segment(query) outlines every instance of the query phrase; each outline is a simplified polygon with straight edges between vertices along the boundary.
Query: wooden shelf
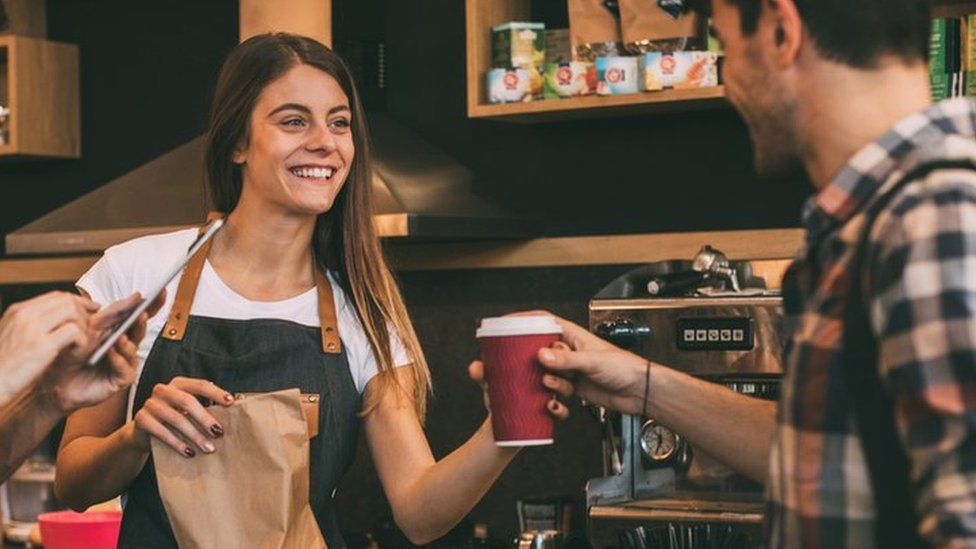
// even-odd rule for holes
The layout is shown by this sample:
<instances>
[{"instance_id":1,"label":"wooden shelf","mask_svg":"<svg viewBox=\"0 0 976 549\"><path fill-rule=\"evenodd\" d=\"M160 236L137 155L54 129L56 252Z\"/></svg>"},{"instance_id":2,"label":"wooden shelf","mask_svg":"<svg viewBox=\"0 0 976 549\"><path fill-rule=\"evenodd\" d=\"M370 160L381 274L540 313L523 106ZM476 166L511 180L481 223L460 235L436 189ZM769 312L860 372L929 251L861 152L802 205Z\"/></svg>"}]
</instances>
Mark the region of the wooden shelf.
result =
<instances>
[{"instance_id":1,"label":"wooden shelf","mask_svg":"<svg viewBox=\"0 0 976 549\"><path fill-rule=\"evenodd\" d=\"M609 96L593 96L553 100L539 100L527 103L487 104L485 88L485 75L492 65L490 27L509 21L524 21L530 19L530 0L466 0L466 27L467 101L469 118L488 119L510 122L527 123L637 114L680 112L722 107L727 105L723 87L688 90L673 90Z\"/></svg>"},{"instance_id":2,"label":"wooden shelf","mask_svg":"<svg viewBox=\"0 0 976 549\"><path fill-rule=\"evenodd\" d=\"M389 243L389 254L396 271L442 271L451 270L614 265L629 265L678 258L692 258L703 244L710 244L722 250L732 259L765 260L786 260L793 257L802 244L803 229L765 229L753 230L543 238L519 241ZM73 283L99 258L96 254L70 257L49 257L0 259L0 287L7 285ZM761 274L773 281L785 267L786 262L769 262L770 272Z\"/></svg>"},{"instance_id":3,"label":"wooden shelf","mask_svg":"<svg viewBox=\"0 0 976 549\"><path fill-rule=\"evenodd\" d=\"M576 119L611 116L693 111L728 106L725 96L724 85L719 87L687 90L670 90L621 95L580 97L555 100L543 100L524 103L477 105L469 106L468 114L470 118L483 118L522 123Z\"/></svg>"},{"instance_id":4,"label":"wooden shelf","mask_svg":"<svg viewBox=\"0 0 976 549\"><path fill-rule=\"evenodd\" d=\"M0 158L80 158L79 67L77 46L21 36L0 35L0 104L10 108L8 144L0 146Z\"/></svg>"},{"instance_id":5,"label":"wooden shelf","mask_svg":"<svg viewBox=\"0 0 976 549\"><path fill-rule=\"evenodd\" d=\"M935 0L933 7L933 15L936 17L957 17L966 15L976 13L976 0Z\"/></svg>"}]
</instances>

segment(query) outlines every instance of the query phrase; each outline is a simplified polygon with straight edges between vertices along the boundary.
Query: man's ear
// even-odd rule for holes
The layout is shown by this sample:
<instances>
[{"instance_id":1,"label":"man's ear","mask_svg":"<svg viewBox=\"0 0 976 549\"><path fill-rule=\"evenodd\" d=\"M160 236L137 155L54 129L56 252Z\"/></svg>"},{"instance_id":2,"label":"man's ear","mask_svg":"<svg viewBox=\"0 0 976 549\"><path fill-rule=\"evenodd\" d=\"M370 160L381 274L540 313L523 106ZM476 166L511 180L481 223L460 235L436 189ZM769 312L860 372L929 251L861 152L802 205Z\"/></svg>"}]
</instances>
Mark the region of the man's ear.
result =
<instances>
[{"instance_id":1,"label":"man's ear","mask_svg":"<svg viewBox=\"0 0 976 549\"><path fill-rule=\"evenodd\" d=\"M765 38L770 42L766 45L771 46L773 52L772 59L778 66L785 67L793 64L798 56L804 39L804 29L801 17L794 0L764 0L764 7L762 15L762 26L766 27L761 31L768 33Z\"/></svg>"}]
</instances>

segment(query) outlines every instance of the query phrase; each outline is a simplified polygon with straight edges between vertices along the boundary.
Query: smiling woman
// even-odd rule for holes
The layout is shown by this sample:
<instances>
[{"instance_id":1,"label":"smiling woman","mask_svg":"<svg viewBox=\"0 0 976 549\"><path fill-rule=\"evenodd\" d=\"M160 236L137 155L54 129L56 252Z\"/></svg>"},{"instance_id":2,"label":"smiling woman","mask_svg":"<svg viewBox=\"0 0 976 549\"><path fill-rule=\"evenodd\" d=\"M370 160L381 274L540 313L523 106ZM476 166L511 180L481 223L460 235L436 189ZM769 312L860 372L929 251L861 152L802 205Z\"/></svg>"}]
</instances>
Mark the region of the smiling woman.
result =
<instances>
[{"instance_id":1,"label":"smiling woman","mask_svg":"<svg viewBox=\"0 0 976 549\"><path fill-rule=\"evenodd\" d=\"M221 425L199 401L233 405L232 393L268 392L296 387L318 405L318 435L310 441L310 505L329 548L345 547L337 525L331 495L353 458L361 424L397 522L410 539L421 544L445 533L475 505L517 451L496 446L488 419L468 442L440 462L434 460L421 427L431 377L397 286L384 259L371 219L369 147L363 110L347 68L331 50L309 38L279 33L256 36L240 44L229 56L218 79L208 135L206 167L213 205L227 214L225 226L173 284L167 301L139 351L142 369L135 392L70 417L58 457L57 493L62 500L79 509L126 492L127 496L120 547L176 547L173 533L159 494L149 447L152 436L189 459L216 452L215 439L234 434L235 425ZM140 285L195 239L195 229L137 239L112 248L77 284L98 301ZM566 409L555 401L549 409L556 416L566 416ZM262 497L240 488L241 497Z\"/></svg>"}]
</instances>

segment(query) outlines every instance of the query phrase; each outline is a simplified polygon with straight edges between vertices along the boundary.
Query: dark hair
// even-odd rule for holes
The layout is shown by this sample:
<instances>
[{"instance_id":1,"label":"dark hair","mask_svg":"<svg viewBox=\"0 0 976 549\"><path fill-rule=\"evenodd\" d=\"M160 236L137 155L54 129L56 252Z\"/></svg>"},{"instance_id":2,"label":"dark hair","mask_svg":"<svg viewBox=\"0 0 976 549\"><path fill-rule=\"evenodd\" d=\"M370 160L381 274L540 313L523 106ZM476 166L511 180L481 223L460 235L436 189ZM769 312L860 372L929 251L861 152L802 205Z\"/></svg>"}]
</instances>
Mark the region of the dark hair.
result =
<instances>
[{"instance_id":1,"label":"dark hair","mask_svg":"<svg viewBox=\"0 0 976 549\"><path fill-rule=\"evenodd\" d=\"M932 10L932 0L793 0L818 51L826 58L858 68L874 68L883 56L894 56L911 63L928 60ZM742 32L749 36L756 31L765 0L715 0L732 5L740 11ZM711 0L690 0L692 8L705 15L710 15Z\"/></svg>"},{"instance_id":2,"label":"dark hair","mask_svg":"<svg viewBox=\"0 0 976 549\"><path fill-rule=\"evenodd\" d=\"M205 161L208 186L213 205L219 212L230 213L236 207L241 195L243 183L241 168L233 162L235 153L248 139L250 117L263 90L293 67L302 64L316 68L334 77L350 101L352 138L355 152L348 178L330 210L318 216L312 243L316 261L321 267L332 271L353 303L370 342L380 374L381 390L373 393L376 398L366 404L364 413L371 411L388 389L398 386L393 370L391 335L396 334L403 343L410 358L415 382L412 398L419 417L423 420L427 393L431 386L429 371L407 313L401 294L385 259L372 220L372 174L369 142L365 115L350 72L339 56L326 46L310 38L287 33L273 33L254 36L236 46L225 61L218 78L209 121Z\"/></svg>"}]
</instances>

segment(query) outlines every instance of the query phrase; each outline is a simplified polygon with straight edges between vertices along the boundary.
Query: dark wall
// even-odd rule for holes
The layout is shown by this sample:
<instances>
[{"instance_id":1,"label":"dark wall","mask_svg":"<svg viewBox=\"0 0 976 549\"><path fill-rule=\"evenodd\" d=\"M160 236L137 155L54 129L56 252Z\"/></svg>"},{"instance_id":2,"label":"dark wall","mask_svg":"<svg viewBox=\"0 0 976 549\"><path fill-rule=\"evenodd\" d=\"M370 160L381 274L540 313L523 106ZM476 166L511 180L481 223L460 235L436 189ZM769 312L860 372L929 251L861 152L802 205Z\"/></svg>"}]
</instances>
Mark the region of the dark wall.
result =
<instances>
[{"instance_id":1,"label":"dark wall","mask_svg":"<svg viewBox=\"0 0 976 549\"><path fill-rule=\"evenodd\" d=\"M336 38L386 39L389 112L475 170L479 191L512 209L544 216L551 234L726 229L794 226L808 187L795 181L757 183L751 168L751 152L744 126L730 108L696 113L524 125L468 120L465 115L464 58L464 2L453 0L336 0ZM82 160L0 164L0 234L6 233L201 133L219 62L237 41L237 1L231 0L136 2L121 0L48 0L49 37L81 46ZM402 278L407 300L433 371L436 391L426 428L435 455L441 458L466 440L485 417L479 389L466 377L466 365L478 353L473 331L479 317L541 306L584 323L587 299L624 269L620 266L573 269L523 269L485 272L405 273ZM555 446L524 451L472 513L469 522L487 522L495 535L506 539L515 534L515 502L518 497L565 494L580 498L585 480L599 474L599 429L574 405L573 418L559 427ZM363 448L341 491L341 518L348 531L372 530L389 512Z\"/></svg>"},{"instance_id":2,"label":"dark wall","mask_svg":"<svg viewBox=\"0 0 976 549\"><path fill-rule=\"evenodd\" d=\"M810 188L799 175L772 182L758 182L752 168L752 153L747 133L739 117L728 107L706 112L571 121L531 125L466 119L464 3L453 0L359 0L388 7L389 107L394 115L471 166L477 174L479 192L517 210L538 214L549 220L549 234L611 233L789 227L798 225L799 207ZM536 17L553 27L565 26L565 2L534 2ZM480 39L489 40L487 31Z\"/></svg>"},{"instance_id":3,"label":"dark wall","mask_svg":"<svg viewBox=\"0 0 976 549\"><path fill-rule=\"evenodd\" d=\"M80 46L82 159L72 160L0 163L0 236L75 198L202 133L212 91L222 59L237 42L237 0L134 2L122 0L48 0L48 38Z\"/></svg>"}]
</instances>

